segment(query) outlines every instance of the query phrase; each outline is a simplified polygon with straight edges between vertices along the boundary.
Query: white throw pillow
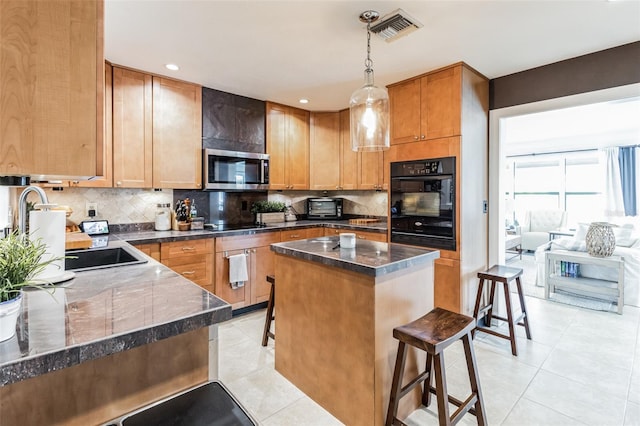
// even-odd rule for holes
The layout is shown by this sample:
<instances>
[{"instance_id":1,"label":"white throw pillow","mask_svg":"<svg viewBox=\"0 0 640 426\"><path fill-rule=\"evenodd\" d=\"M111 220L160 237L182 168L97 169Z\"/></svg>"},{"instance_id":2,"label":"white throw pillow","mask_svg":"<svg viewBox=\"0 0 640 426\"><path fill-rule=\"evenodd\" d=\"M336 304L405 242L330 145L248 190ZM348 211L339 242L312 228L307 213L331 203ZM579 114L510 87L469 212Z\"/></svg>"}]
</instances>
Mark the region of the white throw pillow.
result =
<instances>
[{"instance_id":1,"label":"white throw pillow","mask_svg":"<svg viewBox=\"0 0 640 426\"><path fill-rule=\"evenodd\" d=\"M630 247L636 242L636 238L632 236L634 229L633 224L624 224L624 225L613 227L615 237L616 241L616 246L625 247Z\"/></svg>"}]
</instances>

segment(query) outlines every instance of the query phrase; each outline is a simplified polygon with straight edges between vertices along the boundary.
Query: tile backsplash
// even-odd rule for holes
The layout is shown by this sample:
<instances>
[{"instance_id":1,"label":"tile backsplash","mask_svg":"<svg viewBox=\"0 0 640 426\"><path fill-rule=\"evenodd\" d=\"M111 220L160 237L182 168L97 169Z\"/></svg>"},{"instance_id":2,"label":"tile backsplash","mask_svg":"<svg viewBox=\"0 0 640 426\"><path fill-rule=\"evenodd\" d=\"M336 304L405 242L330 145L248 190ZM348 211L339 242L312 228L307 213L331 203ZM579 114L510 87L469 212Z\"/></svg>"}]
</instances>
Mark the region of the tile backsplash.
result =
<instances>
[{"instance_id":1,"label":"tile backsplash","mask_svg":"<svg viewBox=\"0 0 640 426\"><path fill-rule=\"evenodd\" d=\"M111 224L125 224L154 222L157 203L169 203L173 208L174 202L174 191L169 189L158 191L151 189L91 188L65 188L61 192L47 187L45 191L51 203L69 206L73 211L69 219L77 224L90 219L86 214L86 203L97 203L98 214L94 219L106 219ZM326 192L318 191L290 191L261 193L233 194L226 194L224 207L219 202L219 193L195 191L188 192L176 190L176 195L188 196L198 200L199 215L205 216L205 221L216 220L236 221L241 218L226 217L235 212L221 212L225 207L247 213L241 206L247 204L249 208L254 199L266 197L270 200L290 203L298 214L305 214L305 200L310 197L344 197L344 213L350 215L373 216L382 217L387 215L387 192L359 191ZM28 200L36 201L36 194L30 194ZM214 201L204 202L213 195L218 194ZM214 217L210 218L210 212L215 212Z\"/></svg>"},{"instance_id":2,"label":"tile backsplash","mask_svg":"<svg viewBox=\"0 0 640 426\"><path fill-rule=\"evenodd\" d=\"M73 211L69 219L77 224L85 220L91 220L86 214L86 203L90 202L97 203L97 216L93 219L106 219L111 224L121 224L151 222L155 221L156 204L161 203L173 204L173 191L165 189L158 191L151 189L81 188L66 188L62 191L57 191L47 188L46 192L50 202L55 204L69 206ZM29 201L32 195L30 193Z\"/></svg>"}]
</instances>

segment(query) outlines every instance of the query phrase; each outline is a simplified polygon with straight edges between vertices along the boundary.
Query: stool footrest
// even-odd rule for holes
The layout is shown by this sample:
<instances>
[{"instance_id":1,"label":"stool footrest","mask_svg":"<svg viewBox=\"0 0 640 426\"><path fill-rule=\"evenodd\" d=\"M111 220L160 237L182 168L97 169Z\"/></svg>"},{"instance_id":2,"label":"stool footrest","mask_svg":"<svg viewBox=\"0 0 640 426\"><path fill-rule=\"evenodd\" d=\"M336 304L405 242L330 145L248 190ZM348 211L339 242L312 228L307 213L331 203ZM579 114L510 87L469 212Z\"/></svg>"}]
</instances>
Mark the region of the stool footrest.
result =
<instances>
[{"instance_id":1,"label":"stool footrest","mask_svg":"<svg viewBox=\"0 0 640 426\"><path fill-rule=\"evenodd\" d=\"M502 338L509 340L512 338L508 335L506 335L491 329L487 327L476 327L475 331L481 331Z\"/></svg>"},{"instance_id":2,"label":"stool footrest","mask_svg":"<svg viewBox=\"0 0 640 426\"><path fill-rule=\"evenodd\" d=\"M476 416L475 408L471 407L477 400L477 394L471 394L464 402L450 395L447 395L448 399L448 402L459 408L451 417L453 425L453 419L458 412L462 412L462 408L465 407L464 413L468 412ZM437 395L437 391L435 387L431 386L430 385L429 389L431 393Z\"/></svg>"},{"instance_id":3,"label":"stool footrest","mask_svg":"<svg viewBox=\"0 0 640 426\"><path fill-rule=\"evenodd\" d=\"M398 399L402 398L403 397L409 392L417 385L421 383L425 380L429 378L429 371L425 371L408 383L408 384L401 388Z\"/></svg>"},{"instance_id":4,"label":"stool footrest","mask_svg":"<svg viewBox=\"0 0 640 426\"><path fill-rule=\"evenodd\" d=\"M487 311L493 308L493 306L492 304L488 304L480 309L478 312L478 318L485 314ZM495 315L492 315L492 317L495 317Z\"/></svg>"}]
</instances>

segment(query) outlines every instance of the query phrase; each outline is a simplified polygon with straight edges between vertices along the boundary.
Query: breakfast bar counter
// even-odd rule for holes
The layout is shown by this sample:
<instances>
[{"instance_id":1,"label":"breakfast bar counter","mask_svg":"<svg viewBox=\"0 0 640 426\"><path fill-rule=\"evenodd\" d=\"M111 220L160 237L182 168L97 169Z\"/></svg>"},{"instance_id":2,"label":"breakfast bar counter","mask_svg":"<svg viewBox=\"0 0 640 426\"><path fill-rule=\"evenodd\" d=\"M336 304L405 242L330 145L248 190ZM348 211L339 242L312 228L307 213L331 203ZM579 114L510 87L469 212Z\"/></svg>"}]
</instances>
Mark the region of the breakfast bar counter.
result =
<instances>
[{"instance_id":1,"label":"breakfast bar counter","mask_svg":"<svg viewBox=\"0 0 640 426\"><path fill-rule=\"evenodd\" d=\"M43 290L26 290L15 337L0 343L0 424L95 424L102 423L148 403L209 380L210 338L211 326L231 318L231 306L168 268L139 253L147 263L77 272L74 279ZM113 242L114 246L129 245L123 242Z\"/></svg>"},{"instance_id":2,"label":"breakfast bar counter","mask_svg":"<svg viewBox=\"0 0 640 426\"><path fill-rule=\"evenodd\" d=\"M397 344L392 334L393 328L419 318L434 307L433 280L433 261L439 257L439 251L368 241L357 241L355 248L340 248L338 237L322 237L303 240L271 244L271 250L275 252L275 283L276 337L275 368L286 378L342 422L352 425L383 425L392 381ZM417 387L410 397L403 398L399 412L407 415L420 405L420 393ZM407 359L405 376L417 375L418 369L424 369L425 355L418 354Z\"/></svg>"}]
</instances>

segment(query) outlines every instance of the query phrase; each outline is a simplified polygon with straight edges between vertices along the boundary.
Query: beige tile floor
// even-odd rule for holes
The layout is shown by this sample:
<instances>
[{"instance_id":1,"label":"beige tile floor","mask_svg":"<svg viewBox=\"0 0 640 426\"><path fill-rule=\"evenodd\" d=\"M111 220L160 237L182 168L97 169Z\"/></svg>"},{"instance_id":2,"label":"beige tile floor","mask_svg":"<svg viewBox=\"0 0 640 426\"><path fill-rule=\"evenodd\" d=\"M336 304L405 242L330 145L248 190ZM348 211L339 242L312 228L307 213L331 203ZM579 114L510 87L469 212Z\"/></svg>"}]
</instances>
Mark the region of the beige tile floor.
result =
<instances>
[{"instance_id":1,"label":"beige tile floor","mask_svg":"<svg viewBox=\"0 0 640 426\"><path fill-rule=\"evenodd\" d=\"M523 328L517 326L519 354L516 358L511 354L508 341L482 333L478 334L474 342L489 425L521 426L528 425L640 425L640 308L625 306L623 315L588 310L534 298L527 298L533 341L526 340ZM342 424L274 370L274 344L272 340L265 349L260 344L265 312L261 310L232 319L219 327L219 369L220 379L260 423L266 426L307 425L329 426ZM457 343L445 351L448 388L455 397L466 397L469 387L461 344ZM438 424L433 402L431 407L416 410L405 422L412 426ZM477 425L475 417L467 414L459 424Z\"/></svg>"}]
</instances>

